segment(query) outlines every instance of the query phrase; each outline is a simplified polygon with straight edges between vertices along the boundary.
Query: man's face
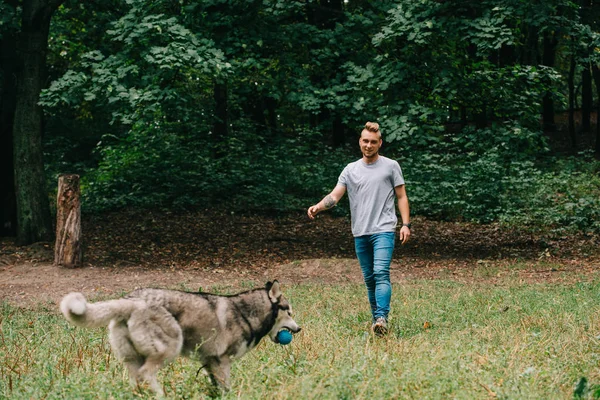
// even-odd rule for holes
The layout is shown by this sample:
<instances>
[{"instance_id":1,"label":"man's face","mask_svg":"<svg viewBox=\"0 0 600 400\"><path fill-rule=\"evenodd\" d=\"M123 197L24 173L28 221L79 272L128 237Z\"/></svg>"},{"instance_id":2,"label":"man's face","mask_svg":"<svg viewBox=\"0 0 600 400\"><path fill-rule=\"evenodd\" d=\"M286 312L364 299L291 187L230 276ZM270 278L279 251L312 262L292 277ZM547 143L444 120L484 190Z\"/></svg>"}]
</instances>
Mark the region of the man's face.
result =
<instances>
[{"instance_id":1,"label":"man's face","mask_svg":"<svg viewBox=\"0 0 600 400\"><path fill-rule=\"evenodd\" d=\"M360 147L364 157L368 159L371 159L376 157L380 148L382 144L382 140L378 134L376 133L365 130L363 130L360 137L359 142Z\"/></svg>"}]
</instances>

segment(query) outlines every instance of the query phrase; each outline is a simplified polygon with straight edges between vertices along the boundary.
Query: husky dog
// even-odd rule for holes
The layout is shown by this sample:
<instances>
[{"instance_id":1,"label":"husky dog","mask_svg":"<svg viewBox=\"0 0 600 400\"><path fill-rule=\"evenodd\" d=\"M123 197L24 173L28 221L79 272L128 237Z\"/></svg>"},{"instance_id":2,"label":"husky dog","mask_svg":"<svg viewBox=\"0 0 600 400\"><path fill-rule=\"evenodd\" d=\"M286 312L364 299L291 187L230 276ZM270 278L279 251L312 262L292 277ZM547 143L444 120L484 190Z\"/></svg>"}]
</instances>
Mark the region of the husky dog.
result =
<instances>
[{"instance_id":1,"label":"husky dog","mask_svg":"<svg viewBox=\"0 0 600 400\"><path fill-rule=\"evenodd\" d=\"M267 283L265 288L253 290L230 296L159 289L138 289L120 299L89 304L81 293L70 293L61 300L60 309L67 320L74 325L88 328L109 326L109 340L114 353L127 367L132 384L147 382L156 393L162 392L156 377L157 372L165 363L174 359L181 354L197 358L204 366L216 389L226 390L230 389L230 368L232 360L240 357L257 345L263 337L268 335L274 343L278 343L277 333L284 328L296 334L301 329L292 317L292 307L283 295L278 281Z\"/></svg>"}]
</instances>

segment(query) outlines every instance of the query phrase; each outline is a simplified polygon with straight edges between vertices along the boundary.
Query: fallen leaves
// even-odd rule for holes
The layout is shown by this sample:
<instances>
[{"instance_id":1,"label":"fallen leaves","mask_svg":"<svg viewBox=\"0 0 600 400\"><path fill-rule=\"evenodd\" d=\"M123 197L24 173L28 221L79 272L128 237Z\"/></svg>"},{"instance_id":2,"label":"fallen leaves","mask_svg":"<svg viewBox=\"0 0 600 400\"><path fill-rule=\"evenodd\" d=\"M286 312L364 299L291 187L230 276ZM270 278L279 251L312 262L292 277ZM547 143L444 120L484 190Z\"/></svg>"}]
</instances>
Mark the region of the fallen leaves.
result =
<instances>
[{"instance_id":1,"label":"fallen leaves","mask_svg":"<svg viewBox=\"0 0 600 400\"><path fill-rule=\"evenodd\" d=\"M287 264L295 260L322 259L356 259L349 219L324 213L315 221L309 220L304 211L284 215L248 213L244 215L225 211L203 210L182 213L141 210L127 210L97 215L83 215L82 222L84 266L171 270L190 269L218 274L237 272L258 273L271 266ZM411 240L405 245L396 247L392 269L397 275L408 276L466 279L481 278L492 279L513 273L516 259L531 276L533 270L539 278L532 275L529 279L548 279L548 274L556 274L573 270L598 269L600 256L600 238L583 234L575 235L566 240L562 237L537 236L524 231L500 229L497 224L480 224L434 221L418 216L412 219L413 226ZM51 244L17 247L10 238L0 239L0 264L45 261L52 262L53 256Z\"/></svg>"}]
</instances>

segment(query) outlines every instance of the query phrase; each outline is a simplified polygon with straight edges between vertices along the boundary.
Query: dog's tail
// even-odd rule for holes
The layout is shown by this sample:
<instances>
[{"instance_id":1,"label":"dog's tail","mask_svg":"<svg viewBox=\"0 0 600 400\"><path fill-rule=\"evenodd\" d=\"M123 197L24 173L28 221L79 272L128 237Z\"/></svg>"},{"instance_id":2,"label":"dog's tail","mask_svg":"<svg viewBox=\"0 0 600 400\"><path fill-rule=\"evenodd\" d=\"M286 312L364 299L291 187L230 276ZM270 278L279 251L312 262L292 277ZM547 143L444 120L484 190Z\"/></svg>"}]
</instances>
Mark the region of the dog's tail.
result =
<instances>
[{"instance_id":1,"label":"dog's tail","mask_svg":"<svg viewBox=\"0 0 600 400\"><path fill-rule=\"evenodd\" d=\"M112 319L127 319L131 314L135 310L141 306L140 300L126 299L109 300L109 301L94 303L88 303L83 294L75 292L66 295L62 300L60 305L60 309L64 316L71 324L82 327L90 328L107 326Z\"/></svg>"}]
</instances>

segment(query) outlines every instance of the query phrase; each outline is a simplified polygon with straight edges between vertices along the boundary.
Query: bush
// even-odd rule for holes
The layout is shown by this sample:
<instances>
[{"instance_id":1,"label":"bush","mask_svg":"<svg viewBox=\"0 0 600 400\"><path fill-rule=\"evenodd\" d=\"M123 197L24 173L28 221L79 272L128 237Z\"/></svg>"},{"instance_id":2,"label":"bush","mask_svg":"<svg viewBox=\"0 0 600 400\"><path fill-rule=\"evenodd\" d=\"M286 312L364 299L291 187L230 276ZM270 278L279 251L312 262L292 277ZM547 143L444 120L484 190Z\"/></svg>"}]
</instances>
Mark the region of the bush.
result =
<instances>
[{"instance_id":1,"label":"bush","mask_svg":"<svg viewBox=\"0 0 600 400\"><path fill-rule=\"evenodd\" d=\"M577 158L571 157L564 159L552 158L548 170L534 170L529 180L517 182L521 187L514 197L506 199L507 207L500 217L500 220L512 225L525 225L537 229L549 229L566 232L581 231L590 233L600 233L600 162L596 161L589 155Z\"/></svg>"},{"instance_id":2,"label":"bush","mask_svg":"<svg viewBox=\"0 0 600 400\"><path fill-rule=\"evenodd\" d=\"M270 138L247 134L243 127L233 133L223 142L212 141L209 133L190 135L178 134L175 126L135 126L123 140L113 139L101 146L102 161L97 169L85 177L82 189L86 207L90 210L97 211L131 206L136 207L225 207L236 210L287 211L307 207L317 201L335 185L342 166L335 156L339 153L323 145L309 133L301 132L294 138ZM329 160L325 167L320 160Z\"/></svg>"},{"instance_id":3,"label":"bush","mask_svg":"<svg viewBox=\"0 0 600 400\"><path fill-rule=\"evenodd\" d=\"M501 125L491 128L478 130L469 127L457 134L445 134L440 141L431 145L429 149L412 152L408 149L402 152L410 155L403 164L406 170L408 188L414 213L449 220L465 220L481 222L495 221L504 212L506 195L512 191L512 187L515 183L522 184L529 179L529 175L534 165L532 161L535 154L545 151L546 145L540 134L518 127Z\"/></svg>"}]
</instances>

